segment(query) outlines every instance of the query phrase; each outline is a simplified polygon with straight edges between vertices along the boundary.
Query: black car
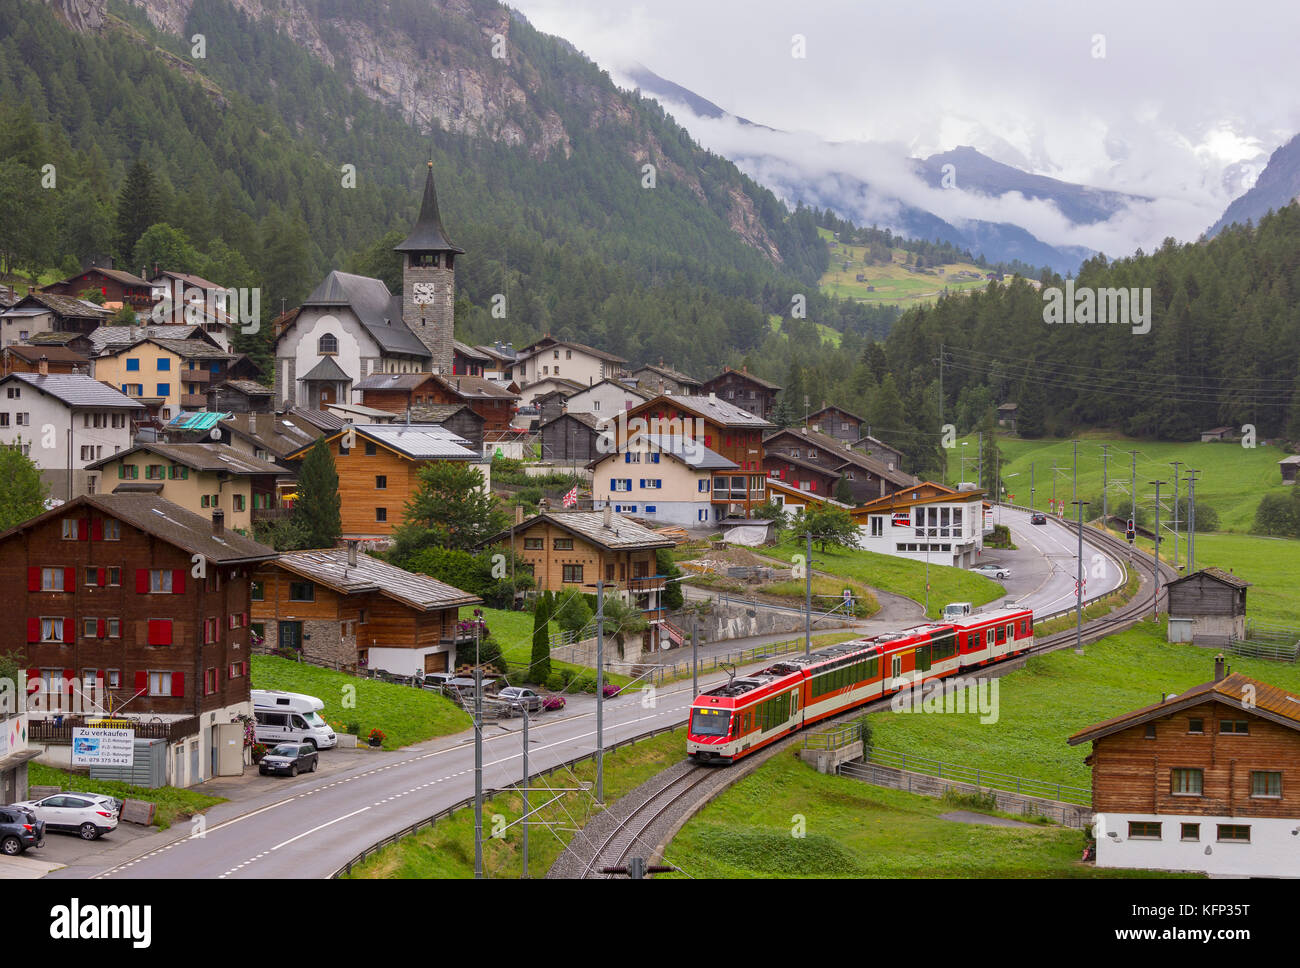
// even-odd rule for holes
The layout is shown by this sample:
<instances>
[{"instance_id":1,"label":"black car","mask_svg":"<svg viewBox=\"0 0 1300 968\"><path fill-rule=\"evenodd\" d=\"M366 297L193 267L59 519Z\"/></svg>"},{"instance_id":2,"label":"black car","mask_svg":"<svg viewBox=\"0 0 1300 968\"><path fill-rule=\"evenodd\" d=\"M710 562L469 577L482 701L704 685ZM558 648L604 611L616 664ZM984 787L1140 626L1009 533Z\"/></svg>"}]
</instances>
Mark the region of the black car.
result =
<instances>
[{"instance_id":1,"label":"black car","mask_svg":"<svg viewBox=\"0 0 1300 968\"><path fill-rule=\"evenodd\" d=\"M1044 525L1048 522L1044 513L1035 513L1031 516L1030 523L1034 525Z\"/></svg>"},{"instance_id":2,"label":"black car","mask_svg":"<svg viewBox=\"0 0 1300 968\"><path fill-rule=\"evenodd\" d=\"M37 819L31 811L17 806L0 806L0 854L8 856L17 856L30 847L44 846L45 823Z\"/></svg>"},{"instance_id":3,"label":"black car","mask_svg":"<svg viewBox=\"0 0 1300 968\"><path fill-rule=\"evenodd\" d=\"M264 755L259 764L259 772L263 775L284 773L296 777L301 771L314 772L318 764L318 752L312 744L280 743Z\"/></svg>"}]
</instances>

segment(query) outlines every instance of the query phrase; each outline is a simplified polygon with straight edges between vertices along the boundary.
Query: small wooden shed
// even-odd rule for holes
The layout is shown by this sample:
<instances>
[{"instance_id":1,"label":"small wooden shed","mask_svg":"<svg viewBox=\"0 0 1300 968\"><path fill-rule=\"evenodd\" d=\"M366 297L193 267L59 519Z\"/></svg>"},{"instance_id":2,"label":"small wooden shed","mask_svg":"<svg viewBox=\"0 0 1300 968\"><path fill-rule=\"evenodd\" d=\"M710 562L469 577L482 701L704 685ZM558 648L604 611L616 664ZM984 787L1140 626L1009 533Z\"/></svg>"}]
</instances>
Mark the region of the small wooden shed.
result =
<instances>
[{"instance_id":1,"label":"small wooden shed","mask_svg":"<svg viewBox=\"0 0 1300 968\"><path fill-rule=\"evenodd\" d=\"M1223 647L1230 638L1245 639L1246 590L1251 584L1232 573L1215 567L1209 567L1173 581L1167 587L1169 623L1168 641L1190 641L1196 645ZM1190 620L1190 638L1187 630Z\"/></svg>"}]
</instances>

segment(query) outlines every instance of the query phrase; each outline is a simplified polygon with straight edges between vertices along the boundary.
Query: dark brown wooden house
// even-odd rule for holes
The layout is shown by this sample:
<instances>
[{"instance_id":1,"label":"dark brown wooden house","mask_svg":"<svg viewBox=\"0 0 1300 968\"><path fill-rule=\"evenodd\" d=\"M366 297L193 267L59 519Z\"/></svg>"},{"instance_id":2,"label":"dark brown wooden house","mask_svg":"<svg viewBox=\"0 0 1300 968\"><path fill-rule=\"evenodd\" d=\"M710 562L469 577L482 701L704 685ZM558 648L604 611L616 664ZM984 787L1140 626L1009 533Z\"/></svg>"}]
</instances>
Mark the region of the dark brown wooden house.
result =
<instances>
[{"instance_id":1,"label":"dark brown wooden house","mask_svg":"<svg viewBox=\"0 0 1300 968\"><path fill-rule=\"evenodd\" d=\"M918 484L918 479L858 450L849 447L847 442L805 427L780 429L764 438L764 447L768 454L779 453L798 460L808 461L839 474L848 485L852 503L858 505Z\"/></svg>"},{"instance_id":2,"label":"dark brown wooden house","mask_svg":"<svg viewBox=\"0 0 1300 968\"><path fill-rule=\"evenodd\" d=\"M128 305L137 312L148 312L153 304L153 287L149 281L122 270L100 267L91 267L78 274L43 287L38 291L78 298L87 290L99 292L106 304L117 304Z\"/></svg>"},{"instance_id":3,"label":"dark brown wooden house","mask_svg":"<svg viewBox=\"0 0 1300 968\"><path fill-rule=\"evenodd\" d=\"M778 394L782 388L778 385L748 373L746 368L739 371L726 367L722 372L702 384L697 391L698 395L714 394L720 399L765 420L769 419Z\"/></svg>"},{"instance_id":4,"label":"dark brown wooden house","mask_svg":"<svg viewBox=\"0 0 1300 968\"><path fill-rule=\"evenodd\" d=\"M769 479L775 479L799 489L823 497L834 498L834 488L841 478L840 473L810 461L775 452L768 452L764 458L764 468Z\"/></svg>"},{"instance_id":5,"label":"dark brown wooden house","mask_svg":"<svg viewBox=\"0 0 1300 968\"><path fill-rule=\"evenodd\" d=\"M484 419L484 432L496 432L508 430L518 399L518 394L482 377L470 376L445 377L430 373L387 373L369 375L357 383L354 388L363 392L362 403L366 406L395 413L404 413L408 407L431 405L468 405Z\"/></svg>"},{"instance_id":6,"label":"dark brown wooden house","mask_svg":"<svg viewBox=\"0 0 1300 968\"><path fill-rule=\"evenodd\" d=\"M598 448L600 421L593 413L563 413L540 426L542 461L585 464L599 456Z\"/></svg>"},{"instance_id":7,"label":"dark brown wooden house","mask_svg":"<svg viewBox=\"0 0 1300 968\"><path fill-rule=\"evenodd\" d=\"M1172 581L1167 586L1169 625L1167 633L1170 641L1190 641L1194 644L1219 647L1226 645L1230 639L1245 639L1246 590L1250 583L1231 573L1215 567L1210 567Z\"/></svg>"},{"instance_id":8,"label":"dark brown wooden house","mask_svg":"<svg viewBox=\"0 0 1300 968\"><path fill-rule=\"evenodd\" d=\"M808 416L807 423L811 428L834 438L855 444L862 436L863 419L841 407L831 405L826 406Z\"/></svg>"},{"instance_id":9,"label":"dark brown wooden house","mask_svg":"<svg viewBox=\"0 0 1300 968\"><path fill-rule=\"evenodd\" d=\"M249 585L253 568L276 557L276 551L225 528L221 511L204 518L150 493L87 494L0 534L0 582L8 590L9 619L0 624L0 652L25 656L29 691L41 681L56 694L93 694L125 717L190 723L196 746L176 753L188 765L188 783L210 775L212 727L249 712ZM102 681L104 695L85 685Z\"/></svg>"},{"instance_id":10,"label":"dark brown wooden house","mask_svg":"<svg viewBox=\"0 0 1300 968\"><path fill-rule=\"evenodd\" d=\"M1098 866L1200 871L1217 875L1295 876L1296 829L1300 814L1300 697L1264 682L1228 672L1220 655L1215 662L1215 679L1168 696L1160 702L1092 725L1069 737L1069 745L1091 742L1092 805L1098 816Z\"/></svg>"},{"instance_id":11,"label":"dark brown wooden house","mask_svg":"<svg viewBox=\"0 0 1300 968\"><path fill-rule=\"evenodd\" d=\"M426 423L441 426L467 441L470 449L479 454L483 454L485 419L470 406L463 404L444 404L414 406L411 411L411 423Z\"/></svg>"},{"instance_id":12,"label":"dark brown wooden house","mask_svg":"<svg viewBox=\"0 0 1300 968\"><path fill-rule=\"evenodd\" d=\"M62 346L48 346L42 347L20 344L6 345L0 355L0 377L16 372L35 373L54 373L91 375L91 362L85 355Z\"/></svg>"}]
</instances>

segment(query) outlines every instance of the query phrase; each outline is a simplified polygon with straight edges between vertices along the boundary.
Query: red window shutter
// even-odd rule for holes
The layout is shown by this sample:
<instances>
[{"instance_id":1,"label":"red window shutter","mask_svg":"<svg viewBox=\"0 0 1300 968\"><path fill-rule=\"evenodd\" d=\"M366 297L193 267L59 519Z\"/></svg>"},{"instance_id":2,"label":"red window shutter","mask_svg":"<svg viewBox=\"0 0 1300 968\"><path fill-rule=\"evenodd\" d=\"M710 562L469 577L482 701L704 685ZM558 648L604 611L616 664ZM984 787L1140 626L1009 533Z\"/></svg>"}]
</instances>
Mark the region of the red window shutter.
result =
<instances>
[{"instance_id":1,"label":"red window shutter","mask_svg":"<svg viewBox=\"0 0 1300 968\"><path fill-rule=\"evenodd\" d=\"M148 645L172 645L172 619L151 619L148 623Z\"/></svg>"},{"instance_id":2,"label":"red window shutter","mask_svg":"<svg viewBox=\"0 0 1300 968\"><path fill-rule=\"evenodd\" d=\"M75 568L64 568L64 591L68 593L75 593L77 577Z\"/></svg>"},{"instance_id":3,"label":"red window shutter","mask_svg":"<svg viewBox=\"0 0 1300 968\"><path fill-rule=\"evenodd\" d=\"M174 672L172 675L172 697L180 697L184 696L184 674L179 672Z\"/></svg>"},{"instance_id":4,"label":"red window shutter","mask_svg":"<svg viewBox=\"0 0 1300 968\"><path fill-rule=\"evenodd\" d=\"M77 533L79 541L88 541L90 533L89 524L88 520L80 518L77 522Z\"/></svg>"},{"instance_id":5,"label":"red window shutter","mask_svg":"<svg viewBox=\"0 0 1300 968\"><path fill-rule=\"evenodd\" d=\"M242 666L243 675L246 677L249 675L250 665L249 660L244 660Z\"/></svg>"},{"instance_id":6,"label":"red window shutter","mask_svg":"<svg viewBox=\"0 0 1300 968\"><path fill-rule=\"evenodd\" d=\"M28 588L29 592L41 591L41 569L38 567L28 567Z\"/></svg>"},{"instance_id":7,"label":"red window shutter","mask_svg":"<svg viewBox=\"0 0 1300 968\"><path fill-rule=\"evenodd\" d=\"M74 642L76 637L75 622L72 618L63 619L63 642L70 643Z\"/></svg>"},{"instance_id":8,"label":"red window shutter","mask_svg":"<svg viewBox=\"0 0 1300 968\"><path fill-rule=\"evenodd\" d=\"M64 688L70 695L73 691L76 680L75 670L71 669L63 669Z\"/></svg>"},{"instance_id":9,"label":"red window shutter","mask_svg":"<svg viewBox=\"0 0 1300 968\"><path fill-rule=\"evenodd\" d=\"M150 582L149 571L146 569L137 569L136 574L136 592L140 594L148 594L150 590Z\"/></svg>"},{"instance_id":10,"label":"red window shutter","mask_svg":"<svg viewBox=\"0 0 1300 968\"><path fill-rule=\"evenodd\" d=\"M106 568L99 568L97 571L97 582L98 586L102 587L106 586L107 570Z\"/></svg>"},{"instance_id":11,"label":"red window shutter","mask_svg":"<svg viewBox=\"0 0 1300 968\"><path fill-rule=\"evenodd\" d=\"M31 668L27 670L27 692L34 692L39 686L41 677L39 668Z\"/></svg>"},{"instance_id":12,"label":"red window shutter","mask_svg":"<svg viewBox=\"0 0 1300 968\"><path fill-rule=\"evenodd\" d=\"M137 694L147 692L148 686L148 675L147 671L136 671L134 679L134 689Z\"/></svg>"},{"instance_id":13,"label":"red window shutter","mask_svg":"<svg viewBox=\"0 0 1300 968\"><path fill-rule=\"evenodd\" d=\"M186 571L183 569L175 569L173 572L173 594L185 594Z\"/></svg>"},{"instance_id":14,"label":"red window shutter","mask_svg":"<svg viewBox=\"0 0 1300 968\"><path fill-rule=\"evenodd\" d=\"M97 622L97 637L101 639L106 637L106 619L99 619Z\"/></svg>"},{"instance_id":15,"label":"red window shutter","mask_svg":"<svg viewBox=\"0 0 1300 968\"><path fill-rule=\"evenodd\" d=\"M27 643L35 643L40 641L40 619L36 617L29 617L27 621ZM39 670L35 670L39 675Z\"/></svg>"},{"instance_id":16,"label":"red window shutter","mask_svg":"<svg viewBox=\"0 0 1300 968\"><path fill-rule=\"evenodd\" d=\"M103 541L104 528L103 523L103 519L94 519L92 526L92 532L91 541Z\"/></svg>"}]
</instances>

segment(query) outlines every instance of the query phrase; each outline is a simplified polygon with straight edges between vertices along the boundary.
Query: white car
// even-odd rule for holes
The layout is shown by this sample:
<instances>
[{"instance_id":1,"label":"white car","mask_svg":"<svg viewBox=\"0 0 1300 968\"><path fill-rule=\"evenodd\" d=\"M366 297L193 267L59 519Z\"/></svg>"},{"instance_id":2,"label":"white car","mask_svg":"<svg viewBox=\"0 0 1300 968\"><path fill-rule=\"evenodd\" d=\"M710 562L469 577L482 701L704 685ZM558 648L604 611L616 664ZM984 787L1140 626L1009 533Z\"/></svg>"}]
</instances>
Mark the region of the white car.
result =
<instances>
[{"instance_id":1,"label":"white car","mask_svg":"<svg viewBox=\"0 0 1300 968\"><path fill-rule=\"evenodd\" d=\"M47 831L59 831L79 834L84 840L93 840L116 829L119 822L113 798L96 794L80 794L58 793L39 800L23 802L15 805L29 808L46 826Z\"/></svg>"},{"instance_id":2,"label":"white car","mask_svg":"<svg viewBox=\"0 0 1300 968\"><path fill-rule=\"evenodd\" d=\"M1011 575L1011 571L1009 567L989 563L974 566L971 570L990 578L999 579L1007 578Z\"/></svg>"}]
</instances>

